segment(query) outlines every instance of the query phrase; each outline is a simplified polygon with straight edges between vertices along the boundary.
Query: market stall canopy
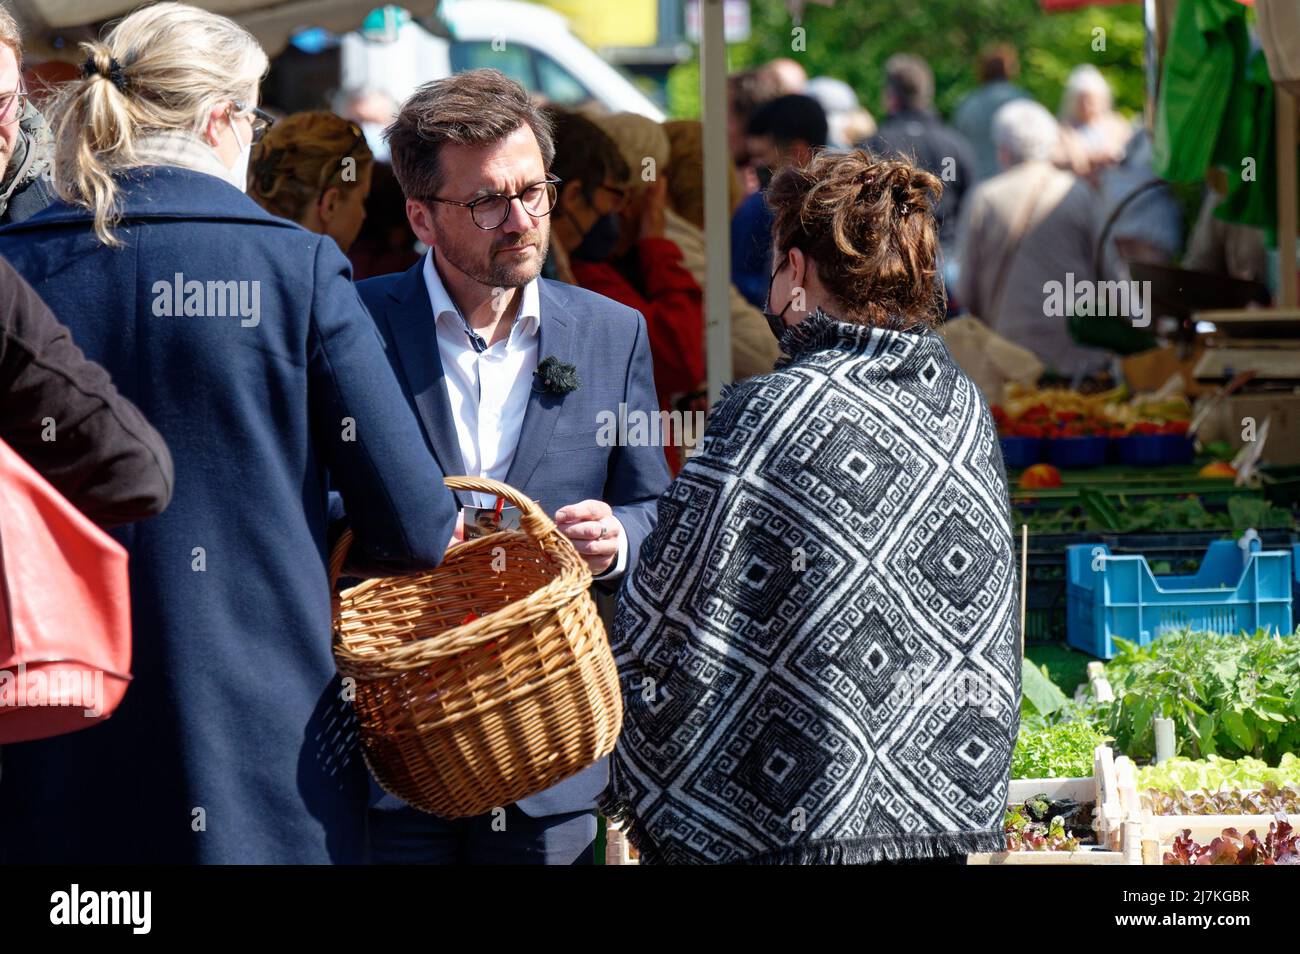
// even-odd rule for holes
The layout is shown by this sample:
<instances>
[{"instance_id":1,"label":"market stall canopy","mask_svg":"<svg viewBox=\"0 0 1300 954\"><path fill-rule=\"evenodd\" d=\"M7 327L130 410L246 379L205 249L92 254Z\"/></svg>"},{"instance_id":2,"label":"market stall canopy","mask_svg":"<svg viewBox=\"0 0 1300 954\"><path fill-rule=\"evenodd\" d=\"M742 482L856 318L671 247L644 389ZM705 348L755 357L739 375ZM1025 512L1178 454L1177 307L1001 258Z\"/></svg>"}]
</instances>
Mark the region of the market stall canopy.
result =
<instances>
[{"instance_id":1,"label":"market stall canopy","mask_svg":"<svg viewBox=\"0 0 1300 954\"><path fill-rule=\"evenodd\" d=\"M320 27L336 32L345 32L359 27L368 14L380 4L379 0L203 0L201 7L231 17L256 36L270 57L283 50L294 33L303 28ZM28 55L66 59L79 58L77 43L96 37L105 22L121 17L141 5L139 0L6 0L6 5L21 26ZM417 17L434 13L439 0L404 0L402 5Z\"/></svg>"}]
</instances>

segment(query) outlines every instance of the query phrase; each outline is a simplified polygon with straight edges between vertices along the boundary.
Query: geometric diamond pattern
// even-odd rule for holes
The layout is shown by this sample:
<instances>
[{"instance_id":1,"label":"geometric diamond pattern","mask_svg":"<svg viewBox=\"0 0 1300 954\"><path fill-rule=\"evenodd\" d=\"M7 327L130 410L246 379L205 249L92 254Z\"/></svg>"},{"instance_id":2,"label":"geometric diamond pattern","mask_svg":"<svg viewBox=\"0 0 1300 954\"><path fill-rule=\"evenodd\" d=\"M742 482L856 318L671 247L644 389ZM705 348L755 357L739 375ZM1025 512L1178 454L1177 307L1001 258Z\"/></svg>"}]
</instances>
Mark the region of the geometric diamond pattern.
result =
<instances>
[{"instance_id":1,"label":"geometric diamond pattern","mask_svg":"<svg viewBox=\"0 0 1300 954\"><path fill-rule=\"evenodd\" d=\"M898 598L910 604L961 645L979 637L1004 606L1009 588L1014 588L1014 566L1006 504L1000 502L996 513L984 489L973 487L958 473L950 473L933 491L924 508L908 526L909 534L886 558L891 573L884 579Z\"/></svg>"},{"instance_id":2,"label":"geometric diamond pattern","mask_svg":"<svg viewBox=\"0 0 1300 954\"><path fill-rule=\"evenodd\" d=\"M790 516L771 495L744 484L737 484L713 515L711 532L693 551L686 569L696 570L684 593L675 590L688 617L702 630L730 643L731 650L770 659L792 634L803 633L820 609L815 596L851 569L856 558L837 538Z\"/></svg>"},{"instance_id":3,"label":"geometric diamond pattern","mask_svg":"<svg viewBox=\"0 0 1300 954\"><path fill-rule=\"evenodd\" d=\"M849 326L816 311L789 335L792 358L777 370L728 388L712 414L704 441L659 502L658 520L623 582L611 638L624 698L624 725L614 756L606 808L634 815L646 862L729 862L796 849L814 858L838 844L858 858L905 857L935 843L959 851L1000 847L1008 770L1019 714L1019 611L1005 472L988 408L937 335ZM982 687L973 697L945 690L966 685Z\"/></svg>"}]
</instances>

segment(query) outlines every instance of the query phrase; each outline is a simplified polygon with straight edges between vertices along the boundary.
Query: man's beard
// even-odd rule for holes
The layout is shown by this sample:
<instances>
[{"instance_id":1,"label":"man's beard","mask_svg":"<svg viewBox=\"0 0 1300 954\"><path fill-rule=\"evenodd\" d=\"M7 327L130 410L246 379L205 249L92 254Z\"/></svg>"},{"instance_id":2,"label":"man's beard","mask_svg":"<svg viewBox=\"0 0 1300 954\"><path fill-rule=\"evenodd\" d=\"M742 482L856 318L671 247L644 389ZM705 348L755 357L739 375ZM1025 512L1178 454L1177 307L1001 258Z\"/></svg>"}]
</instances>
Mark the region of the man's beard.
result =
<instances>
[{"instance_id":1,"label":"man's beard","mask_svg":"<svg viewBox=\"0 0 1300 954\"><path fill-rule=\"evenodd\" d=\"M549 247L549 229L540 228L505 236L493 243L485 260L476 258L448 235L436 234L436 245L439 256L480 284L493 288L515 288L522 287L538 277ZM510 262L496 254L501 249L522 244L535 244L538 253L535 263Z\"/></svg>"}]
</instances>

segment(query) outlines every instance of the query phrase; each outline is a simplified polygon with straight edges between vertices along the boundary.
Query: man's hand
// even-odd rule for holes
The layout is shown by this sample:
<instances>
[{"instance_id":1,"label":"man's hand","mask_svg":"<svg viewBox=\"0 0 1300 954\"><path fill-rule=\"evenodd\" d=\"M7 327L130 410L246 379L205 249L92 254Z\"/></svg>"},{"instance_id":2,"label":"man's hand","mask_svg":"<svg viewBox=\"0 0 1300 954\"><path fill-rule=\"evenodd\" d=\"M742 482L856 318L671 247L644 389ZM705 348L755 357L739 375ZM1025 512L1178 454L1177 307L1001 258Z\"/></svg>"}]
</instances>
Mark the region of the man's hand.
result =
<instances>
[{"instance_id":1,"label":"man's hand","mask_svg":"<svg viewBox=\"0 0 1300 954\"><path fill-rule=\"evenodd\" d=\"M586 500L560 508L555 515L555 521L560 532L570 539L578 553L585 559L593 575L599 575L607 570L618 555L622 524L612 515L612 509L606 502L598 500Z\"/></svg>"}]
</instances>

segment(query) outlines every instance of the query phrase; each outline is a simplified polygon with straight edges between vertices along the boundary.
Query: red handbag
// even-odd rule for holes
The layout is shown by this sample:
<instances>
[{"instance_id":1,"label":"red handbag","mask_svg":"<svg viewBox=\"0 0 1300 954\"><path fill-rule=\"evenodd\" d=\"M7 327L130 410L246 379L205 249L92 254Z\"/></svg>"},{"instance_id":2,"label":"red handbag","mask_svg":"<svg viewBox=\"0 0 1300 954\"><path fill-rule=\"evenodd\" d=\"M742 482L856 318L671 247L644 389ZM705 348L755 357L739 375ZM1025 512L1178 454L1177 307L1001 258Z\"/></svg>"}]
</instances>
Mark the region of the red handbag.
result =
<instances>
[{"instance_id":1,"label":"red handbag","mask_svg":"<svg viewBox=\"0 0 1300 954\"><path fill-rule=\"evenodd\" d=\"M108 717L120 703L130 679L131 627L126 550L73 506L6 443L0 439L0 745L48 737L88 727Z\"/></svg>"}]
</instances>

